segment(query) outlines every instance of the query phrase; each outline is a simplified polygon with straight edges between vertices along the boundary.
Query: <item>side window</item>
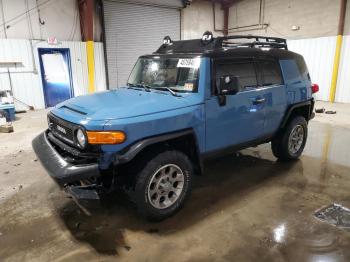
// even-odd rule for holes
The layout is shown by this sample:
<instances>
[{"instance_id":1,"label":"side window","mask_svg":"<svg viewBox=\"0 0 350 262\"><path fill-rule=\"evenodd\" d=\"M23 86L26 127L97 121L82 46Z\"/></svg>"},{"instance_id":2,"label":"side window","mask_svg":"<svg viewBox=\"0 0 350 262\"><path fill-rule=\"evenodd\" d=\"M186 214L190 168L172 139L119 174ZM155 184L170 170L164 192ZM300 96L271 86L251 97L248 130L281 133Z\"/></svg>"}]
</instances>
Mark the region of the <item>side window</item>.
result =
<instances>
[{"instance_id":1,"label":"side window","mask_svg":"<svg viewBox=\"0 0 350 262\"><path fill-rule=\"evenodd\" d=\"M263 86L276 85L278 85L283 84L280 67L278 63L275 61L271 60L267 60L265 61L261 61L259 62L262 74L263 80Z\"/></svg>"},{"instance_id":2,"label":"side window","mask_svg":"<svg viewBox=\"0 0 350 262\"><path fill-rule=\"evenodd\" d=\"M284 79L285 77L285 82L288 84L292 84L302 80L306 81L310 81L310 76L306 65L304 60L302 56L298 56L291 59L286 59L280 60L281 65L283 69Z\"/></svg>"},{"instance_id":3,"label":"side window","mask_svg":"<svg viewBox=\"0 0 350 262\"><path fill-rule=\"evenodd\" d=\"M245 91L253 89L257 87L257 80L255 68L253 62L249 61L218 61L215 66L216 78L216 86L218 87L220 83L220 77L227 75L234 76L238 77L240 91Z\"/></svg>"},{"instance_id":4,"label":"side window","mask_svg":"<svg viewBox=\"0 0 350 262\"><path fill-rule=\"evenodd\" d=\"M296 56L296 62L298 66L299 70L300 73L303 80L310 80L310 76L304 59L302 56L298 56L297 58Z\"/></svg>"}]
</instances>

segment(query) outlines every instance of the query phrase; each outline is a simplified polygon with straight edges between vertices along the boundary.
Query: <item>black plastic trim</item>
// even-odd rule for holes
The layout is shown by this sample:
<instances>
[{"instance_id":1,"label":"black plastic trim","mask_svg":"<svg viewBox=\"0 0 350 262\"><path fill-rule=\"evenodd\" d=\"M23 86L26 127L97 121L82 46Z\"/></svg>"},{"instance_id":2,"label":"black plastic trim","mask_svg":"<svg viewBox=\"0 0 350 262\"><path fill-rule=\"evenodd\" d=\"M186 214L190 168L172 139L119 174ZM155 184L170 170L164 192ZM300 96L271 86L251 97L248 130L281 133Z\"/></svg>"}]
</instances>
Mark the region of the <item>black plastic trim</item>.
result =
<instances>
[{"instance_id":1,"label":"black plastic trim","mask_svg":"<svg viewBox=\"0 0 350 262\"><path fill-rule=\"evenodd\" d=\"M85 164L74 165L68 162L63 158L59 154L53 147L50 143L47 137L47 133L43 132L36 137L32 142L32 146L41 163L55 182L61 186L63 186L66 184L93 177L100 177L100 171L97 163Z\"/></svg>"},{"instance_id":2,"label":"black plastic trim","mask_svg":"<svg viewBox=\"0 0 350 262\"><path fill-rule=\"evenodd\" d=\"M145 148L148 146L161 142L166 141L188 135L192 135L194 130L190 129L180 131L171 133L169 133L153 137L146 138L139 141L135 143L128 147L119 154L117 154L115 160L115 164L121 164L126 163L130 161L140 152ZM197 147L197 149L197 154L199 151ZM196 144L198 147L197 143Z\"/></svg>"},{"instance_id":3,"label":"black plastic trim","mask_svg":"<svg viewBox=\"0 0 350 262\"><path fill-rule=\"evenodd\" d=\"M90 185L88 186L69 186L65 187L65 192L72 196L77 200L100 200L99 187L96 185Z\"/></svg>"},{"instance_id":4,"label":"black plastic trim","mask_svg":"<svg viewBox=\"0 0 350 262\"><path fill-rule=\"evenodd\" d=\"M202 155L202 159L205 160L216 158L233 153L246 148L255 146L268 142L273 138L273 134L269 134L259 138L246 142L229 146L224 148L207 152L203 154Z\"/></svg>"},{"instance_id":5,"label":"black plastic trim","mask_svg":"<svg viewBox=\"0 0 350 262\"><path fill-rule=\"evenodd\" d=\"M53 143L57 146L64 151L66 151L74 156L84 158L97 158L101 155L98 153L81 151L63 142L57 138L55 137L51 131L47 131L47 137L49 141Z\"/></svg>"},{"instance_id":6,"label":"black plastic trim","mask_svg":"<svg viewBox=\"0 0 350 262\"><path fill-rule=\"evenodd\" d=\"M310 121L308 120L312 119L313 108L314 104L314 100L312 97L312 99L302 102L291 105L288 109L281 123L280 128L284 128L286 125L294 109L295 110L297 108L307 106L309 107L308 117L309 118L305 120Z\"/></svg>"}]
</instances>

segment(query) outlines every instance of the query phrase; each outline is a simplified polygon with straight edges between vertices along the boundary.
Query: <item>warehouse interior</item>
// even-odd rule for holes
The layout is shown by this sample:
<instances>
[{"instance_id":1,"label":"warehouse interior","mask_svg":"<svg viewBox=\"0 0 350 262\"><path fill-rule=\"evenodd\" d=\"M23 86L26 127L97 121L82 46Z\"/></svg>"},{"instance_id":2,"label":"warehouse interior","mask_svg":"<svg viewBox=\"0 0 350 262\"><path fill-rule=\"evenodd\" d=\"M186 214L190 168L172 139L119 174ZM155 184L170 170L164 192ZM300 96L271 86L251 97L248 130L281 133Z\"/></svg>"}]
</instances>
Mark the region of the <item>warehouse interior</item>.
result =
<instances>
[{"instance_id":1,"label":"warehouse interior","mask_svg":"<svg viewBox=\"0 0 350 262\"><path fill-rule=\"evenodd\" d=\"M350 261L350 149L350 2L344 0L87 0L0 0L0 261L75 261L85 259L89 261L303 261ZM48 128L48 113L57 105L72 98L107 93L125 86L138 57L155 52L162 44L165 36L169 36L172 41L200 39L207 30L215 37L234 35L255 35L285 39L289 50L303 56L313 83L318 85L319 91L313 94L315 101L315 116L308 124L308 139L303 153L299 160L287 162L277 160L267 143L241 150L206 162L203 174L194 178L192 193L181 211L161 222L150 222L138 216L126 192L114 192L104 202L90 201L79 203L64 193L46 173L32 147L32 140ZM334 210L329 220L319 219L327 208ZM122 102L132 111L136 108L131 100Z\"/></svg>"}]
</instances>

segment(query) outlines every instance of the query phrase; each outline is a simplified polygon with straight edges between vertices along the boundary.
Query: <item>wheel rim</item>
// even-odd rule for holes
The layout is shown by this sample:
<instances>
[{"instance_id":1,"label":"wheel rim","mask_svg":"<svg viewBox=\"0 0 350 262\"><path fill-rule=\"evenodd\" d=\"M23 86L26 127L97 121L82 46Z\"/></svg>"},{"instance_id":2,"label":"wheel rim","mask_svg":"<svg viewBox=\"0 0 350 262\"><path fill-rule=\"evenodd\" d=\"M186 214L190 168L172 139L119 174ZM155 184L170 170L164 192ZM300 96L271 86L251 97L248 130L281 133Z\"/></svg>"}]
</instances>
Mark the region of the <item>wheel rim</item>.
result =
<instances>
[{"instance_id":1,"label":"wheel rim","mask_svg":"<svg viewBox=\"0 0 350 262\"><path fill-rule=\"evenodd\" d=\"M158 169L152 176L148 188L148 199L152 206L158 209L162 209L167 208L174 204L178 199L183 191L184 183L184 175L181 169L177 165L171 164L167 164Z\"/></svg>"},{"instance_id":2,"label":"wheel rim","mask_svg":"<svg viewBox=\"0 0 350 262\"><path fill-rule=\"evenodd\" d=\"M288 147L291 154L295 154L299 151L302 146L304 139L304 130L303 126L299 125L296 125L292 130L290 134L289 139Z\"/></svg>"}]
</instances>

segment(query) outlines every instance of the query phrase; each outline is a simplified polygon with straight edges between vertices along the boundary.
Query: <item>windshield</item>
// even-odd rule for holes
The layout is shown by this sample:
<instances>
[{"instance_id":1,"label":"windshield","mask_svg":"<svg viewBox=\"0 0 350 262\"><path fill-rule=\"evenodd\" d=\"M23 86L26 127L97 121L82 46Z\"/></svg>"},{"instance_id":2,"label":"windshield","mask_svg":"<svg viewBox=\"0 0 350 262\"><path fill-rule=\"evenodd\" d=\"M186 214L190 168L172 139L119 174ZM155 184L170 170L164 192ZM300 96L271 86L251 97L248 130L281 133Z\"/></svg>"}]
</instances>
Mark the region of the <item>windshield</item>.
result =
<instances>
[{"instance_id":1,"label":"windshield","mask_svg":"<svg viewBox=\"0 0 350 262\"><path fill-rule=\"evenodd\" d=\"M198 73L200 61L200 57L185 58L161 57L157 56L158 57L142 57L138 59L131 73L128 81L128 85L141 85L151 89L163 89L167 88L177 92L197 92Z\"/></svg>"}]
</instances>

